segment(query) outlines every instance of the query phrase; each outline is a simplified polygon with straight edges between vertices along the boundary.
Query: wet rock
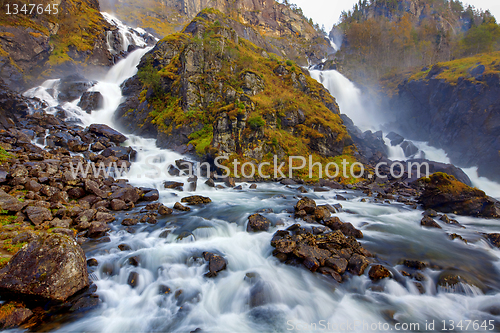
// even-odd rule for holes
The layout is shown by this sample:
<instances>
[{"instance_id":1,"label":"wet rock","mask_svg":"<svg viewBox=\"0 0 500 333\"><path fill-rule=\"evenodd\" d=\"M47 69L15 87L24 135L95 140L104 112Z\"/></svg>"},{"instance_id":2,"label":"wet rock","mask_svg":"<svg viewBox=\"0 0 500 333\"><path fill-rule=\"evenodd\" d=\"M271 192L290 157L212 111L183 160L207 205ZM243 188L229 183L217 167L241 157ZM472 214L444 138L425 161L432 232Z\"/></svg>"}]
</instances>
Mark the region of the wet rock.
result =
<instances>
[{"instance_id":1,"label":"wet rock","mask_svg":"<svg viewBox=\"0 0 500 333\"><path fill-rule=\"evenodd\" d=\"M31 310L25 307L22 303L10 301L5 303L0 306L0 329L8 329L15 328L19 326L29 319L33 314Z\"/></svg>"},{"instance_id":2,"label":"wet rock","mask_svg":"<svg viewBox=\"0 0 500 333\"><path fill-rule=\"evenodd\" d=\"M167 286L163 285L160 285L159 288L159 294L162 294L167 295L171 293L171 288Z\"/></svg>"},{"instance_id":3,"label":"wet rock","mask_svg":"<svg viewBox=\"0 0 500 333\"><path fill-rule=\"evenodd\" d=\"M182 203L186 203L189 205L194 205L207 204L212 202L210 198L196 195L197 196L191 196L183 198L181 200Z\"/></svg>"},{"instance_id":4,"label":"wet rock","mask_svg":"<svg viewBox=\"0 0 500 333\"><path fill-rule=\"evenodd\" d=\"M119 199L125 202L131 202L135 204L140 198L140 193L139 189L132 187L125 187L119 189L113 193L112 194L109 198L109 199L113 200L114 199Z\"/></svg>"},{"instance_id":5,"label":"wet rock","mask_svg":"<svg viewBox=\"0 0 500 333\"><path fill-rule=\"evenodd\" d=\"M102 107L104 101L103 97L100 92L93 92L85 91L80 99L78 105L80 108L88 113L91 111L99 109Z\"/></svg>"},{"instance_id":6,"label":"wet rock","mask_svg":"<svg viewBox=\"0 0 500 333\"><path fill-rule=\"evenodd\" d=\"M427 216L433 218L438 216L437 212L435 210L431 209L426 209L428 210L425 210L423 214L425 215L423 216Z\"/></svg>"},{"instance_id":7,"label":"wet rock","mask_svg":"<svg viewBox=\"0 0 500 333\"><path fill-rule=\"evenodd\" d=\"M340 257L330 257L325 260L325 265L328 267L332 268L335 272L339 274L343 274L346 270L348 265L348 261L344 258Z\"/></svg>"},{"instance_id":8,"label":"wet rock","mask_svg":"<svg viewBox=\"0 0 500 333\"><path fill-rule=\"evenodd\" d=\"M90 132L103 136L109 139L116 144L124 143L127 139L124 135L106 125L102 124L93 124L88 127Z\"/></svg>"},{"instance_id":9,"label":"wet rock","mask_svg":"<svg viewBox=\"0 0 500 333\"><path fill-rule=\"evenodd\" d=\"M335 281L340 282L338 283L342 282L342 278L340 274L338 273L333 269L329 267L320 267L318 271L320 273L324 275L328 275L332 277Z\"/></svg>"},{"instance_id":10,"label":"wet rock","mask_svg":"<svg viewBox=\"0 0 500 333\"><path fill-rule=\"evenodd\" d=\"M91 145L91 150L95 152L101 151L105 149L106 149L106 145L105 147L101 142L96 142Z\"/></svg>"},{"instance_id":11,"label":"wet rock","mask_svg":"<svg viewBox=\"0 0 500 333\"><path fill-rule=\"evenodd\" d=\"M353 274L356 275L362 275L370 263L370 261L363 256L362 256L358 254L354 254L350 259L348 265L348 271Z\"/></svg>"},{"instance_id":12,"label":"wet rock","mask_svg":"<svg viewBox=\"0 0 500 333\"><path fill-rule=\"evenodd\" d=\"M140 260L141 259L137 256L133 256L128 259L128 263L131 265L136 267L139 266Z\"/></svg>"},{"instance_id":13,"label":"wet rock","mask_svg":"<svg viewBox=\"0 0 500 333\"><path fill-rule=\"evenodd\" d=\"M269 230L271 223L268 219L263 216L259 214L254 214L250 216L249 216L248 220L247 229L248 232L254 232L265 231Z\"/></svg>"},{"instance_id":14,"label":"wet rock","mask_svg":"<svg viewBox=\"0 0 500 333\"><path fill-rule=\"evenodd\" d=\"M420 261L414 260L404 260L403 263L403 265L409 268L415 269L418 270L422 270L426 268L426 263Z\"/></svg>"},{"instance_id":15,"label":"wet rock","mask_svg":"<svg viewBox=\"0 0 500 333\"><path fill-rule=\"evenodd\" d=\"M72 74L65 77L60 81L59 87L58 99L63 102L70 102L79 98L85 92L96 83L91 81L79 74Z\"/></svg>"},{"instance_id":16,"label":"wet rock","mask_svg":"<svg viewBox=\"0 0 500 333\"><path fill-rule=\"evenodd\" d=\"M346 223L342 222L337 216L325 219L324 224L324 225L328 227L332 230L339 230L346 236L352 236L359 239L363 238L363 233L359 230L354 227L351 223L346 222Z\"/></svg>"},{"instance_id":17,"label":"wet rock","mask_svg":"<svg viewBox=\"0 0 500 333\"><path fill-rule=\"evenodd\" d=\"M91 222L87 232L87 237L92 238L98 238L104 236L106 232L110 230L110 229L105 222Z\"/></svg>"},{"instance_id":18,"label":"wet rock","mask_svg":"<svg viewBox=\"0 0 500 333\"><path fill-rule=\"evenodd\" d=\"M49 209L42 207L31 206L26 208L25 212L30 220L34 225L39 225L45 221L49 221L52 220L52 215Z\"/></svg>"},{"instance_id":19,"label":"wet rock","mask_svg":"<svg viewBox=\"0 0 500 333\"><path fill-rule=\"evenodd\" d=\"M370 279L373 281L377 281L391 276L391 274L389 270L383 266L381 265L373 265L370 269L368 274Z\"/></svg>"},{"instance_id":20,"label":"wet rock","mask_svg":"<svg viewBox=\"0 0 500 333\"><path fill-rule=\"evenodd\" d=\"M421 221L421 225L425 227L435 228L442 229L442 227L430 217L428 216L424 216L424 217Z\"/></svg>"},{"instance_id":21,"label":"wet rock","mask_svg":"<svg viewBox=\"0 0 500 333\"><path fill-rule=\"evenodd\" d=\"M230 177L226 177L224 180L224 184L228 187L235 187L235 182L234 178Z\"/></svg>"},{"instance_id":22,"label":"wet rock","mask_svg":"<svg viewBox=\"0 0 500 333\"><path fill-rule=\"evenodd\" d=\"M151 189L153 190L147 192L143 195L142 200L147 201L155 201L159 199L159 191L155 189Z\"/></svg>"},{"instance_id":23,"label":"wet rock","mask_svg":"<svg viewBox=\"0 0 500 333\"><path fill-rule=\"evenodd\" d=\"M127 209L128 206L127 205L125 202L125 201L118 199L114 199L110 201L110 206L113 211L118 211Z\"/></svg>"},{"instance_id":24,"label":"wet rock","mask_svg":"<svg viewBox=\"0 0 500 333\"><path fill-rule=\"evenodd\" d=\"M391 146L395 146L399 145L404 141L404 137L396 133L392 132L389 133L385 136L390 140Z\"/></svg>"},{"instance_id":25,"label":"wet rock","mask_svg":"<svg viewBox=\"0 0 500 333\"><path fill-rule=\"evenodd\" d=\"M252 189L257 189L257 185L255 184L251 184L249 188Z\"/></svg>"},{"instance_id":26,"label":"wet rock","mask_svg":"<svg viewBox=\"0 0 500 333\"><path fill-rule=\"evenodd\" d=\"M174 212L173 211L172 209L167 207L162 204L162 205L159 206L158 211L159 214L164 216L169 215L170 215Z\"/></svg>"},{"instance_id":27,"label":"wet rock","mask_svg":"<svg viewBox=\"0 0 500 333\"><path fill-rule=\"evenodd\" d=\"M88 209L82 212L83 213L78 214L77 218L75 219L75 223L77 224L84 223L88 223L92 221L97 212L95 209Z\"/></svg>"},{"instance_id":28,"label":"wet rock","mask_svg":"<svg viewBox=\"0 0 500 333\"><path fill-rule=\"evenodd\" d=\"M168 236L171 232L171 230L167 230L169 229L162 231L159 235L158 237L161 238L165 239L165 238L169 237Z\"/></svg>"},{"instance_id":29,"label":"wet rock","mask_svg":"<svg viewBox=\"0 0 500 333\"><path fill-rule=\"evenodd\" d=\"M449 239L452 240L458 239L467 244L469 242L460 235L455 233L452 234L449 234Z\"/></svg>"},{"instance_id":30,"label":"wet rock","mask_svg":"<svg viewBox=\"0 0 500 333\"><path fill-rule=\"evenodd\" d=\"M211 187L215 187L215 184L213 179L211 178L209 179L204 183L208 186Z\"/></svg>"},{"instance_id":31,"label":"wet rock","mask_svg":"<svg viewBox=\"0 0 500 333\"><path fill-rule=\"evenodd\" d=\"M169 181L165 181L163 184L165 189L174 189L179 191L183 191L183 189L184 183L180 182Z\"/></svg>"},{"instance_id":32,"label":"wet rock","mask_svg":"<svg viewBox=\"0 0 500 333\"><path fill-rule=\"evenodd\" d=\"M89 267L93 267L98 266L98 262L97 259L93 258L91 258L87 260L87 264Z\"/></svg>"},{"instance_id":33,"label":"wet rock","mask_svg":"<svg viewBox=\"0 0 500 333\"><path fill-rule=\"evenodd\" d=\"M319 206L318 208L317 206L314 212L314 217L316 221L323 221L329 218L330 218L331 214L329 210L325 207L323 206Z\"/></svg>"},{"instance_id":34,"label":"wet rock","mask_svg":"<svg viewBox=\"0 0 500 333\"><path fill-rule=\"evenodd\" d=\"M178 202L177 202L175 203L173 208L177 210L184 211L189 211L192 209L189 207L184 206Z\"/></svg>"},{"instance_id":35,"label":"wet rock","mask_svg":"<svg viewBox=\"0 0 500 333\"><path fill-rule=\"evenodd\" d=\"M460 215L464 215L488 218L500 218L500 203L489 197L482 191L478 189L470 187L459 181L454 177L443 173L438 172L433 174L428 178L424 178L419 181L424 188L422 194L418 199L425 209L433 209L445 213L452 213Z\"/></svg>"},{"instance_id":36,"label":"wet rock","mask_svg":"<svg viewBox=\"0 0 500 333\"><path fill-rule=\"evenodd\" d=\"M448 270L441 272L437 280L437 286L441 287L447 290L454 292L463 293L465 294L466 292L461 284L461 283L466 284L477 287L483 292L487 291L487 287L480 281L476 278L470 274L466 272L453 270Z\"/></svg>"},{"instance_id":37,"label":"wet rock","mask_svg":"<svg viewBox=\"0 0 500 333\"><path fill-rule=\"evenodd\" d=\"M226 269L227 262L226 261L222 256L209 252L204 252L203 255L205 260L209 262L209 272L205 274L205 276L210 277L215 277L221 271Z\"/></svg>"},{"instance_id":38,"label":"wet rock","mask_svg":"<svg viewBox=\"0 0 500 333\"><path fill-rule=\"evenodd\" d=\"M121 251L127 251L131 250L131 247L129 245L125 244L122 244L118 245L118 247L120 250Z\"/></svg>"},{"instance_id":39,"label":"wet rock","mask_svg":"<svg viewBox=\"0 0 500 333\"><path fill-rule=\"evenodd\" d=\"M152 224L156 224L157 222L156 214L147 214L141 218L140 222L145 223Z\"/></svg>"},{"instance_id":40,"label":"wet rock","mask_svg":"<svg viewBox=\"0 0 500 333\"><path fill-rule=\"evenodd\" d=\"M115 218L112 214L103 212L97 212L95 218L96 221L101 222L109 223L114 221L115 219Z\"/></svg>"},{"instance_id":41,"label":"wet rock","mask_svg":"<svg viewBox=\"0 0 500 333\"><path fill-rule=\"evenodd\" d=\"M86 193L84 189L79 187L74 187L76 188L72 188L67 191L68 195L71 199L78 199L83 198L86 194Z\"/></svg>"},{"instance_id":42,"label":"wet rock","mask_svg":"<svg viewBox=\"0 0 500 333\"><path fill-rule=\"evenodd\" d=\"M6 291L32 296L36 296L58 301L64 301L70 296L89 285L85 254L79 245L72 239L66 236L58 234L43 234L21 249L11 259L5 268L0 271L0 288Z\"/></svg>"},{"instance_id":43,"label":"wet rock","mask_svg":"<svg viewBox=\"0 0 500 333\"><path fill-rule=\"evenodd\" d=\"M136 288L138 286L139 282L139 274L136 272L131 272L128 277L127 282L127 284L131 286L132 288Z\"/></svg>"},{"instance_id":44,"label":"wet rock","mask_svg":"<svg viewBox=\"0 0 500 333\"><path fill-rule=\"evenodd\" d=\"M307 213L309 214L313 214L316 208L316 204L315 201L309 198L304 198L299 200L295 207L295 211L297 212L303 210Z\"/></svg>"},{"instance_id":45,"label":"wet rock","mask_svg":"<svg viewBox=\"0 0 500 333\"><path fill-rule=\"evenodd\" d=\"M95 294L90 296L80 298L73 304L69 310L69 312L84 312L89 311L97 307L100 303L99 298L95 297Z\"/></svg>"},{"instance_id":46,"label":"wet rock","mask_svg":"<svg viewBox=\"0 0 500 333\"><path fill-rule=\"evenodd\" d=\"M121 223L122 225L127 226L132 226L138 224L139 220L136 218L128 218L124 219Z\"/></svg>"}]
</instances>

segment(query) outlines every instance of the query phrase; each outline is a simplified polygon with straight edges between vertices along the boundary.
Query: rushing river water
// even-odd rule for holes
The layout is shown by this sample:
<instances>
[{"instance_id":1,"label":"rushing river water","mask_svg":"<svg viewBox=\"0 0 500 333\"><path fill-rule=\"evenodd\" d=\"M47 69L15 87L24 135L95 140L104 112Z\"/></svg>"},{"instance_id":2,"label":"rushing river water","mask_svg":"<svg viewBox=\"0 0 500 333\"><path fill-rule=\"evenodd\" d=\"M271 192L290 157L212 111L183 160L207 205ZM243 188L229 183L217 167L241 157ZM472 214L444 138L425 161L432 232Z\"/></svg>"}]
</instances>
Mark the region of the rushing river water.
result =
<instances>
[{"instance_id":1,"label":"rushing river water","mask_svg":"<svg viewBox=\"0 0 500 333\"><path fill-rule=\"evenodd\" d=\"M310 191L306 194L320 204L341 204L344 210L336 215L344 222L350 222L365 234L360 243L392 269L393 278L374 283L366 275L355 277L340 285L318 274L314 274L304 268L284 265L272 256L271 238L274 232L295 223L292 212L299 193L294 188L272 183L261 183L252 191L245 182L242 190L209 188L200 178L196 192L179 192L162 188L166 176L153 179L145 176L151 169L146 160L161 169L184 156L171 151L157 148L153 140L130 135L127 143L139 152L128 176L133 185L157 188L160 192L160 201L170 208L184 196L196 194L210 197L214 203L190 211L159 218L157 225L139 224L127 230L120 223L123 218L138 215L141 207L120 215L111 225L110 242L90 242L83 245L88 258L96 258L100 265L89 268L102 304L98 308L80 316L70 318L58 328L62 331L133 332L145 331L188 332L198 329L207 332L260 332L325 331L322 325L328 325L331 330L374 331L402 328L401 323L413 324L412 330L424 331L434 321L436 329L442 328L442 320L458 322L462 320L494 321L495 331L500 323L500 250L490 246L481 234L487 232L500 232L500 221L454 216L465 228L442 224L443 230L421 228L422 210L398 203L383 203L354 190ZM86 126L92 123L103 123L114 127L112 117L122 98L119 84L136 73L136 66L148 48L134 52L111 68L107 76L91 89L103 93L104 108L89 115L78 108L76 101L61 106ZM450 288L437 287L438 275L447 270L459 271L477 281L476 286L463 284ZM201 258L204 251L219 253L228 261L227 269L214 278L204 277L208 265ZM274 223L268 232L256 233L245 232L248 215L266 209L264 215ZM57 89L58 80L51 80L25 94L45 99L50 106L47 111L52 113L58 103L48 92ZM420 275L404 276L400 273L402 259L415 259L431 263ZM342 95L349 99L358 96L351 91L331 91L343 109ZM498 194L500 189L499 185L477 177L475 182ZM138 285L134 289L126 283L131 272L139 273ZM449 239L450 233L458 233L470 242ZM131 250L119 251L119 244L128 244ZM138 267L129 264L130 257L137 257ZM345 197L347 201L336 200L337 193ZM187 181L187 176L168 180ZM477 329L490 331L491 325ZM439 156L446 157L442 152L433 152Z\"/></svg>"}]
</instances>

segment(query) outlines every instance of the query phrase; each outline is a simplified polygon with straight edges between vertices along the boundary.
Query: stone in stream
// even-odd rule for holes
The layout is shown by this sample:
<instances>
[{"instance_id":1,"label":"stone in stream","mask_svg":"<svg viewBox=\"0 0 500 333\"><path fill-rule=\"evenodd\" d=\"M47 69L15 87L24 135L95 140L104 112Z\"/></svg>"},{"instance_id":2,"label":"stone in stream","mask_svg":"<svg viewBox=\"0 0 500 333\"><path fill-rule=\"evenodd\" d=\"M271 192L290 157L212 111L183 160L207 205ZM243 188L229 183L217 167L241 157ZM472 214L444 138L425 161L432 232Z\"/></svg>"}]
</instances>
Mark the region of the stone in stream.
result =
<instances>
[{"instance_id":1,"label":"stone in stream","mask_svg":"<svg viewBox=\"0 0 500 333\"><path fill-rule=\"evenodd\" d=\"M163 216L170 215L174 212L173 211L172 209L167 207L162 204L158 207L158 213Z\"/></svg>"},{"instance_id":2,"label":"stone in stream","mask_svg":"<svg viewBox=\"0 0 500 333\"><path fill-rule=\"evenodd\" d=\"M204 259L209 262L208 269L209 267L209 272L205 274L205 276L210 277L216 277L219 272L226 269L227 263L225 259L221 256L210 252L203 252Z\"/></svg>"},{"instance_id":3,"label":"stone in stream","mask_svg":"<svg viewBox=\"0 0 500 333\"><path fill-rule=\"evenodd\" d=\"M93 124L89 126L88 130L93 133L103 136L109 139L113 142L117 144L119 144L124 142L128 139L124 135L106 125L102 124Z\"/></svg>"},{"instance_id":4,"label":"stone in stream","mask_svg":"<svg viewBox=\"0 0 500 333\"><path fill-rule=\"evenodd\" d=\"M177 202L175 203L173 208L177 210L184 211L189 211L192 209L189 207L183 206L181 203Z\"/></svg>"},{"instance_id":5,"label":"stone in stream","mask_svg":"<svg viewBox=\"0 0 500 333\"><path fill-rule=\"evenodd\" d=\"M328 227L332 230L339 230L346 236L352 236L359 239L363 237L363 233L359 230L355 228L352 224L347 222L347 223L342 222L338 217L334 216L335 217L331 217L324 220L324 225Z\"/></svg>"},{"instance_id":6,"label":"stone in stream","mask_svg":"<svg viewBox=\"0 0 500 333\"><path fill-rule=\"evenodd\" d=\"M127 282L127 284L131 286L132 288L136 288L139 283L139 274L136 272L131 272L128 277Z\"/></svg>"},{"instance_id":7,"label":"stone in stream","mask_svg":"<svg viewBox=\"0 0 500 333\"><path fill-rule=\"evenodd\" d=\"M295 207L295 211L297 212L303 210L307 213L309 214L313 214L316 208L316 204L314 200L311 199L306 197L299 200Z\"/></svg>"},{"instance_id":8,"label":"stone in stream","mask_svg":"<svg viewBox=\"0 0 500 333\"><path fill-rule=\"evenodd\" d=\"M98 238L104 236L106 232L110 230L110 227L107 226L106 222L91 222L87 232L87 237L92 238Z\"/></svg>"},{"instance_id":9,"label":"stone in stream","mask_svg":"<svg viewBox=\"0 0 500 333\"><path fill-rule=\"evenodd\" d=\"M368 275L369 273L369 278L373 281L377 281L391 276L391 274L389 270L383 266L381 265L373 265L370 269Z\"/></svg>"},{"instance_id":10,"label":"stone in stream","mask_svg":"<svg viewBox=\"0 0 500 333\"><path fill-rule=\"evenodd\" d=\"M121 223L122 225L127 226L132 226L138 224L139 220L136 218L128 218L124 219Z\"/></svg>"},{"instance_id":11,"label":"stone in stream","mask_svg":"<svg viewBox=\"0 0 500 333\"><path fill-rule=\"evenodd\" d=\"M254 214L250 216L249 216L248 220L247 229L248 232L254 232L265 231L269 230L269 228L271 224L270 220L259 214Z\"/></svg>"},{"instance_id":12,"label":"stone in stream","mask_svg":"<svg viewBox=\"0 0 500 333\"><path fill-rule=\"evenodd\" d=\"M428 216L424 216L421 221L421 225L425 227L435 228L442 229L442 227L430 217Z\"/></svg>"},{"instance_id":13,"label":"stone in stream","mask_svg":"<svg viewBox=\"0 0 500 333\"><path fill-rule=\"evenodd\" d=\"M183 189L184 183L180 182L168 181L164 181L164 183L163 184L165 189L176 189L174 190L182 191Z\"/></svg>"},{"instance_id":14,"label":"stone in stream","mask_svg":"<svg viewBox=\"0 0 500 333\"><path fill-rule=\"evenodd\" d=\"M125 202L125 201L118 199L112 199L110 203L111 209L114 211L118 211L127 209L128 206L127 205Z\"/></svg>"},{"instance_id":15,"label":"stone in stream","mask_svg":"<svg viewBox=\"0 0 500 333\"><path fill-rule=\"evenodd\" d=\"M145 195L142 196L142 200L147 201L155 201L159 199L159 192L157 189L153 189L149 191L143 194Z\"/></svg>"},{"instance_id":16,"label":"stone in stream","mask_svg":"<svg viewBox=\"0 0 500 333\"><path fill-rule=\"evenodd\" d=\"M362 275L370 263L370 261L366 259L367 258L363 256L358 254L354 254L350 259L348 265L348 271L355 275Z\"/></svg>"},{"instance_id":17,"label":"stone in stream","mask_svg":"<svg viewBox=\"0 0 500 333\"><path fill-rule=\"evenodd\" d=\"M87 265L90 267L98 266L98 262L97 259L93 258L91 258L87 260Z\"/></svg>"},{"instance_id":18,"label":"stone in stream","mask_svg":"<svg viewBox=\"0 0 500 333\"><path fill-rule=\"evenodd\" d=\"M0 270L0 289L9 292L59 301L64 301L69 297L89 285L86 260L84 252L74 240L67 236L59 234L42 234L22 248L12 257L7 266Z\"/></svg>"},{"instance_id":19,"label":"stone in stream","mask_svg":"<svg viewBox=\"0 0 500 333\"><path fill-rule=\"evenodd\" d=\"M416 260L407 260L407 259L403 261L403 265L409 268L411 268L417 270L422 270L426 268L427 264L423 262Z\"/></svg>"},{"instance_id":20,"label":"stone in stream","mask_svg":"<svg viewBox=\"0 0 500 333\"><path fill-rule=\"evenodd\" d=\"M211 178L209 179L204 183L208 186L211 187L215 187L215 184L213 179Z\"/></svg>"},{"instance_id":21,"label":"stone in stream","mask_svg":"<svg viewBox=\"0 0 500 333\"><path fill-rule=\"evenodd\" d=\"M210 198L196 195L195 196L191 196L182 198L181 201L182 203L186 203L189 205L194 205L207 204L212 202Z\"/></svg>"}]
</instances>

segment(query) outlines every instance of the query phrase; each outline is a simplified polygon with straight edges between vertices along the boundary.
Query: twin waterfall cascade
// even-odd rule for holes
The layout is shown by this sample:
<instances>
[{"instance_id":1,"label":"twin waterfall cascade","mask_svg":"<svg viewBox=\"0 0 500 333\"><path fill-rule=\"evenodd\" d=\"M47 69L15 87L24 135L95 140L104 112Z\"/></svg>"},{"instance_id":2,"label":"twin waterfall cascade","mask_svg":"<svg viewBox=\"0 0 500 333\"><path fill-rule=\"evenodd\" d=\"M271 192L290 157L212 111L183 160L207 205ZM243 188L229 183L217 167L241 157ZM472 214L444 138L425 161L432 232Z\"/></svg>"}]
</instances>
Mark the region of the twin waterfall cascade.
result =
<instances>
[{"instance_id":1,"label":"twin waterfall cascade","mask_svg":"<svg viewBox=\"0 0 500 333\"><path fill-rule=\"evenodd\" d=\"M480 233L500 231L498 222L469 217L460 217L460 223L468 227L460 232L463 237L472 241L469 245L421 227L422 211L397 202L388 203L374 202L357 190L334 190L327 192L314 192L310 189L307 195L320 205L341 203L343 210L336 216L362 230L365 238L360 241L368 250L384 258L391 267L394 278L381 281L374 287L367 275L353 277L341 285L335 285L320 274L314 274L303 268L285 265L272 256L271 238L276 230L285 229L297 222L290 213L297 191L276 183L259 183L257 190L248 191L249 184L243 183L243 190L211 188L203 184L205 180L199 180L196 192L177 192L163 187L163 181L168 179L168 173L158 177L147 177L154 166L162 170L184 156L172 151L158 148L154 141L125 133L129 139L126 143L139 152L128 176L132 185L157 188L160 192L160 201L170 208L182 197L196 194L210 197L214 202L207 207L194 208L188 213L160 219L156 225L141 224L135 233L129 233L119 223L111 224L110 241L82 245L88 258L96 258L100 265L89 268L102 304L97 308L62 325L59 331L132 332L144 331L189 332L198 329L207 332L261 332L316 331L329 324L329 329L338 330L348 324L356 332L365 330L362 325L382 324L393 325L386 314L402 323L419 323L422 331L427 321L492 319L485 309L500 304L500 250L491 248ZM95 123L113 126L113 114L122 101L120 85L136 73L141 58L150 48L136 50L112 67L104 78L89 90L103 94L104 104L101 109L88 114L77 106L78 100L60 105L56 98L58 80L49 81L26 92L26 96L37 97L48 102L47 112L56 113L56 106L62 107L71 117L86 126ZM423 250L429 260L438 264L465 267L487 277L497 289L484 294L479 288L463 283L454 289L435 286L435 277L442 272L437 268L424 269L419 280L424 289L423 293L418 289L414 279L400 274L400 258L420 258ZM313 77L324 84L337 99L341 109L363 130L376 128L379 124L363 107L361 93L353 83L336 71L310 71ZM246 223L249 215L265 208L275 213L261 213L275 223L284 222L266 232L246 233ZM202 258L205 251L222 254L229 264L216 278L205 278L206 264ZM446 161L445 153L422 144L418 147L430 156ZM498 185L485 185L487 180L471 177L475 183L488 191L499 191ZM138 284L134 289L126 283L130 272L138 273ZM130 257L141 258L137 267L127 264ZM117 245L126 243L131 250L120 251ZM443 226L448 233L455 232L454 226ZM337 194L344 196L348 201L338 201ZM468 170L470 176L475 170Z\"/></svg>"}]
</instances>

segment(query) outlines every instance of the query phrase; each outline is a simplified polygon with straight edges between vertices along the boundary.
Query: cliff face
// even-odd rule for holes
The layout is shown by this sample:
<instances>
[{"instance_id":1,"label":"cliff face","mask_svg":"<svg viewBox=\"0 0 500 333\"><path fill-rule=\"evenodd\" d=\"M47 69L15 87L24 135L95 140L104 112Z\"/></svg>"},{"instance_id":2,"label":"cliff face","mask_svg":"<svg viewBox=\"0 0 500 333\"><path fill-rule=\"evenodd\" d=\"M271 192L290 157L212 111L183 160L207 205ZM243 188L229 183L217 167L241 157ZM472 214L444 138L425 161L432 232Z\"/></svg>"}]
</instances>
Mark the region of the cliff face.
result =
<instances>
[{"instance_id":1,"label":"cliff face","mask_svg":"<svg viewBox=\"0 0 500 333\"><path fill-rule=\"evenodd\" d=\"M60 76L64 72L72 72L77 68L83 68L88 69L93 66L106 66L112 64L113 57L108 50L106 39L107 33L115 31L116 27L111 26L101 15L98 0L59 0L53 1L43 0L36 3L42 5L44 9L43 14L36 14L26 15L20 12L16 15L7 15L4 7L0 15L0 75L11 88L19 90L32 86L41 79ZM25 2L19 1L12 1L10 7L12 13L15 2L20 10ZM56 14L53 7L54 4L58 5ZM50 4L51 12L45 11Z\"/></svg>"},{"instance_id":2,"label":"cliff face","mask_svg":"<svg viewBox=\"0 0 500 333\"><path fill-rule=\"evenodd\" d=\"M272 161L274 154L285 160L289 156L302 156L313 155L315 161L326 160L344 154L352 155L351 140L339 116L338 106L327 90L290 61L285 61L244 39L237 31L250 36L251 29L219 12L210 9L202 11L186 28L183 33L169 35L158 43L141 61L138 74L123 85L123 92L127 99L120 107L116 114L120 123L129 130L138 134L156 138L159 146L169 148L178 148L194 152L210 160L217 156L230 156L245 161ZM254 31L255 39L259 34Z\"/></svg>"},{"instance_id":3,"label":"cliff face","mask_svg":"<svg viewBox=\"0 0 500 333\"><path fill-rule=\"evenodd\" d=\"M295 61L301 65L307 65L307 58L316 63L333 53L330 43L310 25L303 15L287 6L273 0L126 0L120 1L114 0L100 0L103 10L114 11L119 18L132 25L140 26L154 33L161 38L171 33L178 32L196 16L202 9L213 8L231 17L241 23L254 28L262 35L267 44L265 48L270 51Z\"/></svg>"},{"instance_id":4,"label":"cliff face","mask_svg":"<svg viewBox=\"0 0 500 333\"><path fill-rule=\"evenodd\" d=\"M445 149L451 159L452 163L460 167L479 166L479 174L494 180L500 181L499 167L500 163L500 52L498 52L439 64L414 75L400 85L391 100L392 112L394 119L394 125L408 138L419 140L429 141L431 145Z\"/></svg>"}]
</instances>

